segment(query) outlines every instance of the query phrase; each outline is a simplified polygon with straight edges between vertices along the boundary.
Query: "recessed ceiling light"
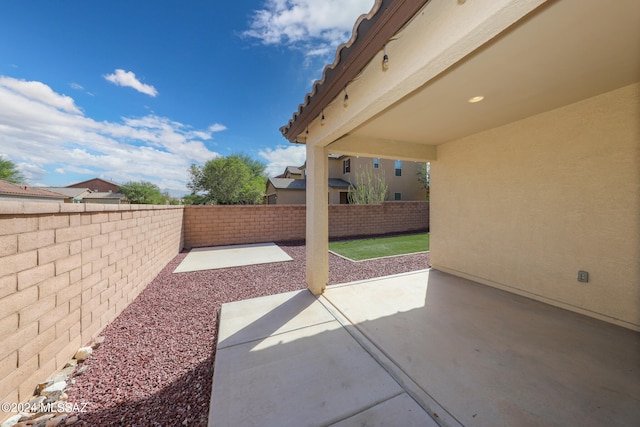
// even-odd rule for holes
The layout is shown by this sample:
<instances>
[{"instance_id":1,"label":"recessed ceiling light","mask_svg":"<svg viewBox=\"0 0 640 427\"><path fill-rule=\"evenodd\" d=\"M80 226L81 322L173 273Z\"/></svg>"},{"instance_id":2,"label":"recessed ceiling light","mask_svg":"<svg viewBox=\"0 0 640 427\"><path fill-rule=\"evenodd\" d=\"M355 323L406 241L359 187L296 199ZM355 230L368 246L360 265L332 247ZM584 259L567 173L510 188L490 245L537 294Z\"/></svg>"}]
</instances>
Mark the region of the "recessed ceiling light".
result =
<instances>
[{"instance_id":1,"label":"recessed ceiling light","mask_svg":"<svg viewBox=\"0 0 640 427\"><path fill-rule=\"evenodd\" d=\"M474 96L467 101L470 103L476 103L482 101L484 98L484 96Z\"/></svg>"}]
</instances>

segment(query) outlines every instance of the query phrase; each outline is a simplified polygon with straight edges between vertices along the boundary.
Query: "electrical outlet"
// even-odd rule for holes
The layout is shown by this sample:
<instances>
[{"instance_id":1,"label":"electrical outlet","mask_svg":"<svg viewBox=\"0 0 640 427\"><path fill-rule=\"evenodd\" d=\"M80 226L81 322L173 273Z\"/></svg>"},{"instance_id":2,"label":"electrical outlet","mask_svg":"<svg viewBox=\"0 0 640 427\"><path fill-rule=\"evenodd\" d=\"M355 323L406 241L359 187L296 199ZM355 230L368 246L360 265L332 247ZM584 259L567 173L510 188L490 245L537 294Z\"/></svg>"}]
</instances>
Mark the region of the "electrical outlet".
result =
<instances>
[{"instance_id":1,"label":"electrical outlet","mask_svg":"<svg viewBox=\"0 0 640 427\"><path fill-rule=\"evenodd\" d=\"M589 273L586 271L579 271L578 274L578 281L581 282L587 283L589 280Z\"/></svg>"}]
</instances>

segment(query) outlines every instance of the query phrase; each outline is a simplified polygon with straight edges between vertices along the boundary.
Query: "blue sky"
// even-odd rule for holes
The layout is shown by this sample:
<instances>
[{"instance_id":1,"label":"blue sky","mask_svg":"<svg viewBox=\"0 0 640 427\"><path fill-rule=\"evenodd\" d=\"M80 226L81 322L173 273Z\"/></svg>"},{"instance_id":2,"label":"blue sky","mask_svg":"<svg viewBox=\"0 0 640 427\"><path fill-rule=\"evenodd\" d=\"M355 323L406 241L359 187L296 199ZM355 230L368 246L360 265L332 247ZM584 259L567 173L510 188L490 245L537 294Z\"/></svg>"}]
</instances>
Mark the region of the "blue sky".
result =
<instances>
[{"instance_id":1,"label":"blue sky","mask_svg":"<svg viewBox=\"0 0 640 427\"><path fill-rule=\"evenodd\" d=\"M119 183L146 180L177 196L187 193L188 169L191 163L201 164L213 158L241 152L264 162L270 175L281 173L286 166L304 163L304 147L288 144L278 129L287 123L326 64L333 62L337 45L348 40L357 17L370 11L375 0L249 0L237 2L202 0L108 0L97 1L0 0L0 155L16 163L32 185L63 186L99 176Z\"/></svg>"}]
</instances>

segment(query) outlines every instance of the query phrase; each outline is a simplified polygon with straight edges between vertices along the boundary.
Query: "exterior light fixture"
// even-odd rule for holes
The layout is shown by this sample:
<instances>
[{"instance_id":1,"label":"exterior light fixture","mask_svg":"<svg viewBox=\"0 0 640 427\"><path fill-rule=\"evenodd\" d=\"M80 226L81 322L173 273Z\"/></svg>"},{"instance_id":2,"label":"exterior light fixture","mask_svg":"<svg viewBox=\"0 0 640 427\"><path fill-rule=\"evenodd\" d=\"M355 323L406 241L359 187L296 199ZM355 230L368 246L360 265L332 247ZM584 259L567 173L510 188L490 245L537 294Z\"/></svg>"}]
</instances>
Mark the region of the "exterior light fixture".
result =
<instances>
[{"instance_id":1,"label":"exterior light fixture","mask_svg":"<svg viewBox=\"0 0 640 427\"><path fill-rule=\"evenodd\" d=\"M383 46L383 53L382 68L385 72L388 69L389 65L389 58L386 52L386 46L387 45Z\"/></svg>"},{"instance_id":2,"label":"exterior light fixture","mask_svg":"<svg viewBox=\"0 0 640 427\"><path fill-rule=\"evenodd\" d=\"M349 103L349 98L348 94L345 88L345 94L343 100L343 105L345 108L348 107Z\"/></svg>"},{"instance_id":3,"label":"exterior light fixture","mask_svg":"<svg viewBox=\"0 0 640 427\"><path fill-rule=\"evenodd\" d=\"M483 100L484 98L484 96L474 96L467 101L470 103L477 103Z\"/></svg>"},{"instance_id":4,"label":"exterior light fixture","mask_svg":"<svg viewBox=\"0 0 640 427\"><path fill-rule=\"evenodd\" d=\"M321 126L324 126L325 122L325 118L324 111L322 111L321 120Z\"/></svg>"}]
</instances>

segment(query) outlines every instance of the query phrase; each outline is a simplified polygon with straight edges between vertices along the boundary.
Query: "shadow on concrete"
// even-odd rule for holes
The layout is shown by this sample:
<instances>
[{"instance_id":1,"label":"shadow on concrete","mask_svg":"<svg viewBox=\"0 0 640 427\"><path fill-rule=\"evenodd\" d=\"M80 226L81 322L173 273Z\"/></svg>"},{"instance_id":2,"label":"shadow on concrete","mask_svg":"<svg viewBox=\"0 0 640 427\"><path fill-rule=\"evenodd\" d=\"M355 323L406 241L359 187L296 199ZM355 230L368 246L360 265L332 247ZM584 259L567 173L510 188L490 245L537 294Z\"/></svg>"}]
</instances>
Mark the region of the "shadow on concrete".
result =
<instances>
[{"instance_id":1,"label":"shadow on concrete","mask_svg":"<svg viewBox=\"0 0 640 427\"><path fill-rule=\"evenodd\" d=\"M430 270L327 288L324 296L335 309L336 318L343 316L356 326L357 334L318 313L310 322L295 323L295 317L315 306L305 297L255 316L247 324L220 341L216 363L217 376L214 380L213 417L222 425L358 425L364 421L382 425L390 414L403 425L426 425L425 409L442 425L542 425L619 426L640 425L640 333L440 272ZM404 407L392 405L397 397L412 396L420 406Z\"/></svg>"}]
</instances>

